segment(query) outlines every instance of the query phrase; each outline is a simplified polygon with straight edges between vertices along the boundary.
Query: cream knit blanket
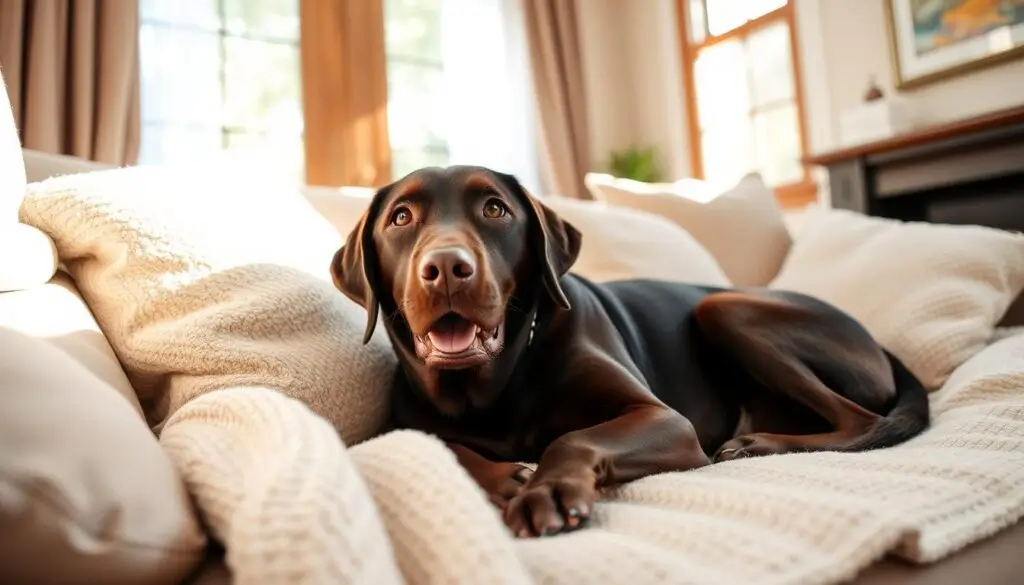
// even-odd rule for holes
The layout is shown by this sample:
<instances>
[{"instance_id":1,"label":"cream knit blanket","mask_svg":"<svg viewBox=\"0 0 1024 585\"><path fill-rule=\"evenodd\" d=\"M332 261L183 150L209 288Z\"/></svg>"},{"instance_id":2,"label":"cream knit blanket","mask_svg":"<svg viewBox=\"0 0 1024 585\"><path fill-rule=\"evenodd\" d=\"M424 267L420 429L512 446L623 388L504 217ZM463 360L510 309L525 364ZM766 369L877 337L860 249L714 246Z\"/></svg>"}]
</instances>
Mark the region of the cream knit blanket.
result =
<instances>
[{"instance_id":1,"label":"cream knit blanket","mask_svg":"<svg viewBox=\"0 0 1024 585\"><path fill-rule=\"evenodd\" d=\"M135 168L53 180L33 186L22 209L22 221L49 233L124 366L213 534L227 546L227 561L239 584L432 583L454 584L705 583L825 584L843 581L889 551L919 563L935 560L1016 521L1024 512L1024 334L999 340L959 368L934 397L934 428L901 447L861 454L816 453L740 460L695 471L652 476L607 494L589 528L569 535L537 540L513 540L488 502L438 439L407 430L369 439L382 420L388 376L394 363L385 339L378 335L366 348L358 344L364 315L329 285L325 264L338 239L298 198L274 198L260 185L186 180L182 173Z\"/></svg>"}]
</instances>

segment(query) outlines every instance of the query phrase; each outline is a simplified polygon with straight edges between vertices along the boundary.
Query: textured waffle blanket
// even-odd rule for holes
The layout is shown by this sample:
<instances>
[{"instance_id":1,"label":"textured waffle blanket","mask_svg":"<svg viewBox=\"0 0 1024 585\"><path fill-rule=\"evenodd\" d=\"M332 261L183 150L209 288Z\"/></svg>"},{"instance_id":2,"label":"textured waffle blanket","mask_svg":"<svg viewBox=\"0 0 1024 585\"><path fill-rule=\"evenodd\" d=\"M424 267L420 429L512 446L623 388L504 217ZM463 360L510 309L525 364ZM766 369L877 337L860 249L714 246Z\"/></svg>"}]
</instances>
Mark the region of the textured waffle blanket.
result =
<instances>
[{"instance_id":1,"label":"textured waffle blanket","mask_svg":"<svg viewBox=\"0 0 1024 585\"><path fill-rule=\"evenodd\" d=\"M486 499L439 440L417 432L401 431L373 437L382 420L393 357L383 336L360 346L364 314L332 289L325 267L338 237L309 210L291 199L246 205L261 192L257 186L203 184L205 190L240 192L214 201L175 174L133 168L49 181L33 188L22 209L22 220L49 234L136 387L162 443L176 463L213 535L227 546L227 562L239 583L465 583L470 584L837 583L890 552L920 563L939 559L1014 522L1024 513L1024 334L999 339L959 368L933 397L934 423L929 432L899 447L862 454L799 454L733 461L692 472L655 475L606 494L589 528L568 535L536 540L513 540Z\"/></svg>"}]
</instances>

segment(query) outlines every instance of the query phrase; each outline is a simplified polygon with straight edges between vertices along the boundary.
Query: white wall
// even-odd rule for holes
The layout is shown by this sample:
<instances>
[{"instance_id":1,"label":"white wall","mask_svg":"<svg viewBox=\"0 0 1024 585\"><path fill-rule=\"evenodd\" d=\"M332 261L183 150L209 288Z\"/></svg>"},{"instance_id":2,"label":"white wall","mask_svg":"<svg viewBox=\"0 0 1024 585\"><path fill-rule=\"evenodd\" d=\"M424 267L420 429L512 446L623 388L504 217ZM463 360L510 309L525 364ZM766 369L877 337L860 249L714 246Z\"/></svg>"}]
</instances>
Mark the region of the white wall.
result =
<instances>
[{"instance_id":1,"label":"white wall","mask_svg":"<svg viewBox=\"0 0 1024 585\"><path fill-rule=\"evenodd\" d=\"M657 147L667 180L687 176L690 170L679 46L678 42L675 0L586 0L580 3L579 19L588 104L588 116L591 138L591 170L603 170L611 151L632 145Z\"/></svg>"},{"instance_id":2,"label":"white wall","mask_svg":"<svg viewBox=\"0 0 1024 585\"><path fill-rule=\"evenodd\" d=\"M818 126L821 142L813 143L813 150L825 150L838 144L838 123L840 111L858 103L872 74L886 93L894 93L894 74L891 62L884 4L883 0L798 0L798 8L813 4L818 13L822 44L817 44L801 29L801 41L810 50L821 50L827 64L827 95L808 94L809 101L826 100L830 103L827 118L819 114L811 123ZM915 118L925 125L951 121L1010 107L1024 103L1024 60L1017 60L926 85L900 94L913 105Z\"/></svg>"},{"instance_id":3,"label":"white wall","mask_svg":"<svg viewBox=\"0 0 1024 585\"><path fill-rule=\"evenodd\" d=\"M592 168L601 168L611 149L626 147L632 142L655 145L660 149L668 180L685 176L690 170L675 0L585 0L581 5L580 21L586 72L592 142ZM859 102L872 74L887 94L894 91L883 0L797 0L797 28L804 86L809 152L821 152L837 146L840 111ZM950 121L1024 103L1024 58L902 93L916 109L916 117L926 124Z\"/></svg>"}]
</instances>

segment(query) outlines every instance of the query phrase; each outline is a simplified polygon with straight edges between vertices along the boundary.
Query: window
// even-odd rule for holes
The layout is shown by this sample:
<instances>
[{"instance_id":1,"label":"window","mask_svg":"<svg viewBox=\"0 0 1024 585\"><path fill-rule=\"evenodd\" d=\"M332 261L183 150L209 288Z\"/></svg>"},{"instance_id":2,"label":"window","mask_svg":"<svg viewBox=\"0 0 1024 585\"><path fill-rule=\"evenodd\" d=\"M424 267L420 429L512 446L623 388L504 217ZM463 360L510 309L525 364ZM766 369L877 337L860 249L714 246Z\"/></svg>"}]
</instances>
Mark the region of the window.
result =
<instances>
[{"instance_id":1,"label":"window","mask_svg":"<svg viewBox=\"0 0 1024 585\"><path fill-rule=\"evenodd\" d=\"M441 0L385 0L385 43L388 83L388 124L392 158L392 175L397 178L422 166L444 166L448 164L450 153L444 135L444 69L442 61Z\"/></svg>"},{"instance_id":2,"label":"window","mask_svg":"<svg viewBox=\"0 0 1024 585\"><path fill-rule=\"evenodd\" d=\"M527 47L518 0L385 0L385 22L389 93L388 114L389 135L392 151L392 174L396 179L421 166L460 164L482 165L516 175L526 188L537 191L539 184L535 131Z\"/></svg>"},{"instance_id":3,"label":"window","mask_svg":"<svg viewBox=\"0 0 1024 585\"><path fill-rule=\"evenodd\" d=\"M798 65L795 54L793 18L794 2L780 0L680 0L680 11L684 26L684 65L687 70L687 94L694 168L699 177L716 181L733 181L750 171L758 171L784 203L803 203L813 198L814 187L801 161L804 145Z\"/></svg>"},{"instance_id":4,"label":"window","mask_svg":"<svg viewBox=\"0 0 1024 585\"><path fill-rule=\"evenodd\" d=\"M299 181L303 178L302 114L299 51L299 0L141 0L140 58L142 69L142 163L202 161L226 151L256 158L261 167L280 169ZM527 188L536 189L538 184L528 57L517 0L384 0L385 47L387 56L389 139L392 151L392 174L396 178L422 166L458 164L484 165L517 175Z\"/></svg>"},{"instance_id":5,"label":"window","mask_svg":"<svg viewBox=\"0 0 1024 585\"><path fill-rule=\"evenodd\" d=\"M298 0L140 0L141 23L140 36L142 140L139 159L142 163L203 161L224 151L238 153L278 168L299 180L302 176L303 155L298 43Z\"/></svg>"}]
</instances>

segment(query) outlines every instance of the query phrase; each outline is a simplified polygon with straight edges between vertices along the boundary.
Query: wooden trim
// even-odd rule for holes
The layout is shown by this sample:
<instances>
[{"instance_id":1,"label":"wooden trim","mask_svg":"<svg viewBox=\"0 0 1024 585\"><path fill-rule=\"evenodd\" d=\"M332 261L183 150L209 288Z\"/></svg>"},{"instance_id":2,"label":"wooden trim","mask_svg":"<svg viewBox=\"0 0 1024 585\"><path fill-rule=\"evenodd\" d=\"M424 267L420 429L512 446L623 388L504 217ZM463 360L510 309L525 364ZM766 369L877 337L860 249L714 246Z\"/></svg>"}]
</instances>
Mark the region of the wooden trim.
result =
<instances>
[{"instance_id":1,"label":"wooden trim","mask_svg":"<svg viewBox=\"0 0 1024 585\"><path fill-rule=\"evenodd\" d=\"M728 40L747 37L753 32L769 25L776 21L786 17L786 13L789 9L794 4L793 0L789 0L787 4L782 7L760 16L722 34L713 36L708 36L704 41L695 44L690 42L688 27L686 30L687 35L684 39L685 42L694 46L698 51L700 50Z\"/></svg>"},{"instance_id":2,"label":"wooden trim","mask_svg":"<svg viewBox=\"0 0 1024 585\"><path fill-rule=\"evenodd\" d=\"M796 20L796 1L789 0L785 6L763 15L721 35L710 37L699 43L691 43L689 23L688 0L676 0L677 12L677 27L682 55L685 108L688 121L688 141L690 148L692 175L697 178L704 179L702 148L694 70L695 60L700 50L726 40L746 37L750 34L775 22L784 21L788 28L794 86L793 101L797 109L800 153L806 153L808 144L807 115L805 110L804 89ZM817 187L811 178L809 166L801 157L802 179L797 183L775 187L776 196L783 207L798 207L816 201Z\"/></svg>"},{"instance_id":3,"label":"wooden trim","mask_svg":"<svg viewBox=\"0 0 1024 585\"><path fill-rule=\"evenodd\" d=\"M840 161L923 144L954 137L964 134L994 129L1003 126L1024 122L1024 106L1018 106L965 119L946 123L859 145L834 150L802 158L805 164L826 166Z\"/></svg>"},{"instance_id":4,"label":"wooden trim","mask_svg":"<svg viewBox=\"0 0 1024 585\"><path fill-rule=\"evenodd\" d=\"M805 112L804 89L802 74L802 64L799 52L799 48L795 0L789 0L782 10L786 11L786 16L790 38L790 44L792 68L794 83L794 97L797 109L797 115L801 159L803 154L807 152L808 145L807 130L807 116ZM812 184L809 167L801 161L803 182Z\"/></svg>"},{"instance_id":5,"label":"wooden trim","mask_svg":"<svg viewBox=\"0 0 1024 585\"><path fill-rule=\"evenodd\" d=\"M817 186L810 178L796 183L779 186L773 189L776 199L783 209L801 208L817 201Z\"/></svg>"},{"instance_id":6,"label":"wooden trim","mask_svg":"<svg viewBox=\"0 0 1024 585\"><path fill-rule=\"evenodd\" d=\"M703 178L703 159L701 145L694 71L695 55L690 41L689 28L688 0L676 0L677 10L677 27L682 55L683 78L685 107L685 113L687 120L687 131L690 154L691 174L697 178Z\"/></svg>"}]
</instances>

